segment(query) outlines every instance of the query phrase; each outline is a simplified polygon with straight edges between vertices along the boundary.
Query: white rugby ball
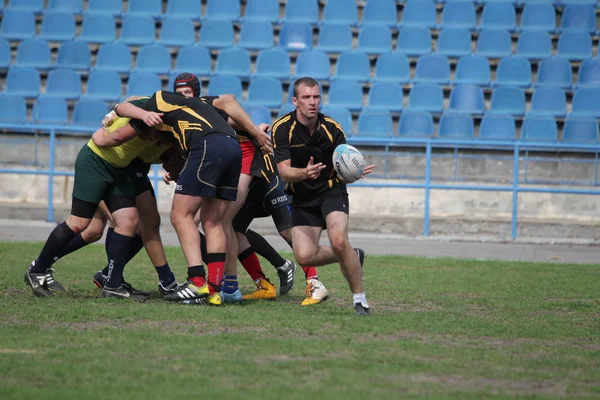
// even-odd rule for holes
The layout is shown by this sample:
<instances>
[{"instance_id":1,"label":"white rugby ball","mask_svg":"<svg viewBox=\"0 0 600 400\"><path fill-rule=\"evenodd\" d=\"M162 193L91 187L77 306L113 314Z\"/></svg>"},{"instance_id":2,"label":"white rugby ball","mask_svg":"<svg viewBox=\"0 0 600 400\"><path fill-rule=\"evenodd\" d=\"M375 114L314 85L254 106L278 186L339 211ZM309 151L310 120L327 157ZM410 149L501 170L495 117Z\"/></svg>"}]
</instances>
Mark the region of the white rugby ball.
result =
<instances>
[{"instance_id":1,"label":"white rugby ball","mask_svg":"<svg viewBox=\"0 0 600 400\"><path fill-rule=\"evenodd\" d=\"M351 183L357 181L362 177L365 165L364 159L361 153L353 146L346 144L341 144L334 149L332 160L334 169L338 175L343 179L345 183Z\"/></svg>"}]
</instances>

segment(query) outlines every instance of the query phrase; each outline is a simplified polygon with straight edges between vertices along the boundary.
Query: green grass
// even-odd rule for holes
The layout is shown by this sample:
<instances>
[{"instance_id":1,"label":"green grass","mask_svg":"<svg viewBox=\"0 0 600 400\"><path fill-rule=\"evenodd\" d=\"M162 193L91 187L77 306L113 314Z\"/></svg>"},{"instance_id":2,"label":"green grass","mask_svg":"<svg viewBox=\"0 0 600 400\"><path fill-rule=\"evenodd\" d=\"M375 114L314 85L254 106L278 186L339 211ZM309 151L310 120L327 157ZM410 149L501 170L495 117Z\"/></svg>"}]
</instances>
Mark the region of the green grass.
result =
<instances>
[{"instance_id":1,"label":"green grass","mask_svg":"<svg viewBox=\"0 0 600 400\"><path fill-rule=\"evenodd\" d=\"M320 269L321 277L332 299L319 306L300 307L304 285L300 271L291 294L276 301L215 308L166 304L157 298L141 304L99 298L90 278L104 264L103 246L90 246L58 262L56 276L70 291L52 298L34 298L22 281L26 264L39 253L41 243L0 243L0 399L50 398L65 399L124 398L129 399L205 397L279 399L334 398L355 399L376 398L429 399L600 399L600 267L593 265L503 262L382 256L368 256L365 268L365 285L374 316L370 318L355 318L349 291L337 265ZM125 270L128 280L142 289L156 290L155 274L145 254L138 255ZM185 278L184 257L178 248L167 248L168 257L179 280ZM253 288L245 273L240 274L243 292ZM266 273L276 279L273 267L264 263Z\"/></svg>"}]
</instances>

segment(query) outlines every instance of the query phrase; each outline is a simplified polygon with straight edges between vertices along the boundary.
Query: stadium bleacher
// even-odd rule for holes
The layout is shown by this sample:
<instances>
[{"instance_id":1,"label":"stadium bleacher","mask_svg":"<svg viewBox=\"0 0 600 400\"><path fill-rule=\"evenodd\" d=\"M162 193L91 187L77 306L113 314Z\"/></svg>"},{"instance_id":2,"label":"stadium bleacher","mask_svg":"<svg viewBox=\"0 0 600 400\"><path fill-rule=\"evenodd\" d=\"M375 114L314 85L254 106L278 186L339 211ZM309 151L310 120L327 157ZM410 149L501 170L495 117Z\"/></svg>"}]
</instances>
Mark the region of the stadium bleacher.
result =
<instances>
[{"instance_id":1,"label":"stadium bleacher","mask_svg":"<svg viewBox=\"0 0 600 400\"><path fill-rule=\"evenodd\" d=\"M298 76L310 75L322 83L324 109L340 117L348 131L358 135L454 137L461 128L465 137L559 140L589 142L592 127L600 116L600 58L597 53L600 36L600 2L584 0L512 1L375 0L128 0L3 0L0 24L0 102L15 111L2 110L1 120L17 122L89 123L82 113L87 109L100 110L99 101L107 107L131 94L147 94L159 88L167 89L175 74L189 70L201 77L205 93L233 93L260 121L265 119L265 108L273 117L290 108L291 84Z\"/></svg>"}]
</instances>

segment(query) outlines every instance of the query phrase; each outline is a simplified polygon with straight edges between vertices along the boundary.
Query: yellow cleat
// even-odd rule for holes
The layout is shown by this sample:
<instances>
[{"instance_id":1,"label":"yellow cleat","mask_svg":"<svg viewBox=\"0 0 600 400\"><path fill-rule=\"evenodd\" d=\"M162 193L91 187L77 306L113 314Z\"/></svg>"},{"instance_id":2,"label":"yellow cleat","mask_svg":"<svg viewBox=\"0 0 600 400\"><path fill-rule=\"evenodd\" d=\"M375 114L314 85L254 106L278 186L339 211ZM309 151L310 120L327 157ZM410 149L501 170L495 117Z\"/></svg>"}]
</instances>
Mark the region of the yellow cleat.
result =
<instances>
[{"instance_id":1,"label":"yellow cleat","mask_svg":"<svg viewBox=\"0 0 600 400\"><path fill-rule=\"evenodd\" d=\"M326 289L322 282L316 279L309 279L306 286L305 291L306 298L302 301L301 306L305 306L318 304L328 299L328 294Z\"/></svg>"},{"instance_id":2,"label":"yellow cleat","mask_svg":"<svg viewBox=\"0 0 600 400\"><path fill-rule=\"evenodd\" d=\"M272 300L276 299L277 294L276 287L267 280L260 278L256 283L258 289L254 292L249 294L243 295L243 300Z\"/></svg>"},{"instance_id":3,"label":"yellow cleat","mask_svg":"<svg viewBox=\"0 0 600 400\"><path fill-rule=\"evenodd\" d=\"M205 300L206 304L212 306L221 306L222 304L222 300L219 293L217 292L210 294Z\"/></svg>"}]
</instances>

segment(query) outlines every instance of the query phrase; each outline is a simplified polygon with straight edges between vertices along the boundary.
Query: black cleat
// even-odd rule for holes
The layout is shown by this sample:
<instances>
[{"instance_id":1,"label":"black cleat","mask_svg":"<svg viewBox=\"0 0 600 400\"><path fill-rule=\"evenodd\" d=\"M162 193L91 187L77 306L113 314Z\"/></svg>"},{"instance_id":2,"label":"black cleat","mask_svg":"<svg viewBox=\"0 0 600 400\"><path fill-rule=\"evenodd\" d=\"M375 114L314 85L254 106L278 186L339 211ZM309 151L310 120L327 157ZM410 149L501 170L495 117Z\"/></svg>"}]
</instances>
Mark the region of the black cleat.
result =
<instances>
[{"instance_id":1,"label":"black cleat","mask_svg":"<svg viewBox=\"0 0 600 400\"><path fill-rule=\"evenodd\" d=\"M161 294L165 295L170 294L176 292L180 285L179 284L175 279L170 285L164 286L160 281L158 285L158 290Z\"/></svg>"},{"instance_id":2,"label":"black cleat","mask_svg":"<svg viewBox=\"0 0 600 400\"><path fill-rule=\"evenodd\" d=\"M108 276L102 274L102 271L98 271L93 275L92 280L95 285L100 289L102 290L104 288L105 284L108 279Z\"/></svg>"},{"instance_id":3,"label":"black cleat","mask_svg":"<svg viewBox=\"0 0 600 400\"><path fill-rule=\"evenodd\" d=\"M93 283L100 289L102 290L105 286L108 280L108 276L102 274L102 271L97 271L99 272L95 273L92 279ZM122 286L132 294L135 295L150 297L153 294L151 292L143 291L137 289L133 287L129 282L123 281Z\"/></svg>"},{"instance_id":4,"label":"black cleat","mask_svg":"<svg viewBox=\"0 0 600 400\"><path fill-rule=\"evenodd\" d=\"M47 268L45 276L46 276L45 285L48 289L54 292L62 292L66 290L62 285L55 280L53 275L56 271L52 268ZM33 260L29 266L28 271L29 271L36 265L36 260ZM24 278L25 283L29 283L26 274Z\"/></svg>"},{"instance_id":5,"label":"black cleat","mask_svg":"<svg viewBox=\"0 0 600 400\"><path fill-rule=\"evenodd\" d=\"M357 316L371 316L370 307L366 307L361 303L360 302L354 304L355 311Z\"/></svg>"},{"instance_id":6,"label":"black cleat","mask_svg":"<svg viewBox=\"0 0 600 400\"><path fill-rule=\"evenodd\" d=\"M277 268L277 273L279 277L280 283L280 295L285 295L293 288L295 271L296 271L296 265L294 262L287 260L283 266Z\"/></svg>"},{"instance_id":7,"label":"black cleat","mask_svg":"<svg viewBox=\"0 0 600 400\"><path fill-rule=\"evenodd\" d=\"M361 268L363 267L366 254L364 250L359 248L355 248L355 250L359 259L361 267Z\"/></svg>"},{"instance_id":8,"label":"black cleat","mask_svg":"<svg viewBox=\"0 0 600 400\"><path fill-rule=\"evenodd\" d=\"M109 298L129 299L133 301L143 302L147 300L149 296L148 295L144 295L138 294L140 293L145 293L138 290L137 294L132 292L123 284L116 288L111 288L104 286L102 290L102 297Z\"/></svg>"},{"instance_id":9,"label":"black cleat","mask_svg":"<svg viewBox=\"0 0 600 400\"><path fill-rule=\"evenodd\" d=\"M24 279L25 283L29 285L32 290L34 295L40 297L49 297L54 296L52 292L48 287L48 279L52 279L51 275L46 273L41 274L31 273L31 265L26 271L24 275Z\"/></svg>"}]
</instances>

